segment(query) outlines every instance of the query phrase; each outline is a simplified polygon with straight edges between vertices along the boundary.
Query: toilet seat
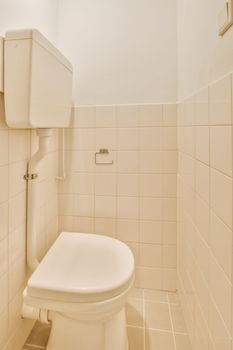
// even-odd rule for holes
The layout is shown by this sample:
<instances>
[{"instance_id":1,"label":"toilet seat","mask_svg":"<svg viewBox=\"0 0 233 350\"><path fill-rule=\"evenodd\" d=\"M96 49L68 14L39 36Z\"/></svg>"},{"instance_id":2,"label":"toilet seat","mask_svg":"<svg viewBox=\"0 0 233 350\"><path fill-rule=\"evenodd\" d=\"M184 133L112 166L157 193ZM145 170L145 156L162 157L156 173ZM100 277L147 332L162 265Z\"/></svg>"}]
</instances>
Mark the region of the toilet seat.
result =
<instances>
[{"instance_id":1,"label":"toilet seat","mask_svg":"<svg viewBox=\"0 0 233 350\"><path fill-rule=\"evenodd\" d=\"M92 234L80 233L62 232L29 280L26 293L28 299L36 301L51 301L63 303L89 303L105 301L123 293L131 286L134 273L134 259L131 250L123 243L115 239L109 237Z\"/></svg>"}]
</instances>

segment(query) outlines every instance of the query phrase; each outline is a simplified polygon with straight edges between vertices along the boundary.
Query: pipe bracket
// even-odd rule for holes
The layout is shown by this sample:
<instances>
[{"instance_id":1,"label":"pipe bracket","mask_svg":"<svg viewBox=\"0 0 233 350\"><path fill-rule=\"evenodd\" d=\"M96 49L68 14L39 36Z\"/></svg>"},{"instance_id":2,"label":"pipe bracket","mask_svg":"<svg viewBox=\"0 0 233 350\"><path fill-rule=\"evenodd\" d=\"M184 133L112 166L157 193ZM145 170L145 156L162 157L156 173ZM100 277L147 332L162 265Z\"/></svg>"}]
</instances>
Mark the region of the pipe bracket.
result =
<instances>
[{"instance_id":1,"label":"pipe bracket","mask_svg":"<svg viewBox=\"0 0 233 350\"><path fill-rule=\"evenodd\" d=\"M38 174L36 173L32 174L26 174L24 175L24 179L27 181L34 180L38 178Z\"/></svg>"}]
</instances>

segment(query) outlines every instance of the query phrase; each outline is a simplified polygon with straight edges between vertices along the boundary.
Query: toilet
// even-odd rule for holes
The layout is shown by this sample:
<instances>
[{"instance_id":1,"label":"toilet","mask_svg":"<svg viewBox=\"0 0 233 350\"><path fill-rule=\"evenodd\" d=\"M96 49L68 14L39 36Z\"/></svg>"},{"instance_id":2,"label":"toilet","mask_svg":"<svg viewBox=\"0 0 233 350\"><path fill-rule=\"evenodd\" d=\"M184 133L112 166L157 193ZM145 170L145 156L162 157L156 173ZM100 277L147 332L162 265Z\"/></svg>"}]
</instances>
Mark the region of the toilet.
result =
<instances>
[{"instance_id":1,"label":"toilet","mask_svg":"<svg viewBox=\"0 0 233 350\"><path fill-rule=\"evenodd\" d=\"M128 350L128 344L125 315L125 304L134 280L134 258L130 249L123 243L116 239L109 237L92 234L68 232L62 232L28 281L27 287L24 292L24 309L38 310L39 319L51 322L51 332L46 350Z\"/></svg>"}]
</instances>

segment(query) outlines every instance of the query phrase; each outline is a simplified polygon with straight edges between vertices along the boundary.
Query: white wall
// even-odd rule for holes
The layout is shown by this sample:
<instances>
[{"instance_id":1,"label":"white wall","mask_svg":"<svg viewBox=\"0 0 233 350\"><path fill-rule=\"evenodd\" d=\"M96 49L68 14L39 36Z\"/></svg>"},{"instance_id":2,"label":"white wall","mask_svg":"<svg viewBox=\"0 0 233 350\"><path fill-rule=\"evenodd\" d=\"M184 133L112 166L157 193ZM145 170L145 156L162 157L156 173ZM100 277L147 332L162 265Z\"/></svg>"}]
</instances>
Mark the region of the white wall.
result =
<instances>
[{"instance_id":1,"label":"white wall","mask_svg":"<svg viewBox=\"0 0 233 350\"><path fill-rule=\"evenodd\" d=\"M206 85L233 70L233 26L222 39L218 34L218 14L224 5L225 0L177 0L178 8L178 92L179 100L194 93L200 88Z\"/></svg>"},{"instance_id":2,"label":"white wall","mask_svg":"<svg viewBox=\"0 0 233 350\"><path fill-rule=\"evenodd\" d=\"M43 34L53 42L56 43L57 35L57 27L58 5L58 0L22 0L18 1L14 0L0 0L0 35L3 36L7 30L22 28L30 28L30 27L39 29Z\"/></svg>"},{"instance_id":3,"label":"white wall","mask_svg":"<svg viewBox=\"0 0 233 350\"><path fill-rule=\"evenodd\" d=\"M176 101L176 18L176 0L145 0L141 1L123 0L60 0L59 43L60 47L73 63L75 70L74 99L76 104L83 105L151 103L162 102L172 102Z\"/></svg>"}]
</instances>

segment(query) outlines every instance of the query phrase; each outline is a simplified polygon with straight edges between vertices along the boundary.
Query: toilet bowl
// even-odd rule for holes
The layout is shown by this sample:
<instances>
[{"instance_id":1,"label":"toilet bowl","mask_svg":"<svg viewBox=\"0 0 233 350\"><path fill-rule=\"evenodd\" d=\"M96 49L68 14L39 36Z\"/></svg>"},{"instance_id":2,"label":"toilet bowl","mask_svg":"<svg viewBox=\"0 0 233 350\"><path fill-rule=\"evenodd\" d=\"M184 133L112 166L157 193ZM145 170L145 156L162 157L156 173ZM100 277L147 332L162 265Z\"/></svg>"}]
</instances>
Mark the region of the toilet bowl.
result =
<instances>
[{"instance_id":1,"label":"toilet bowl","mask_svg":"<svg viewBox=\"0 0 233 350\"><path fill-rule=\"evenodd\" d=\"M40 319L44 317L51 322L51 331L48 343L47 350L128 350L125 315L125 303L134 279L134 259L131 251L126 245L118 240L109 237L91 234L63 232L55 242L28 281L27 287L24 292L24 307L39 310Z\"/></svg>"}]
</instances>

